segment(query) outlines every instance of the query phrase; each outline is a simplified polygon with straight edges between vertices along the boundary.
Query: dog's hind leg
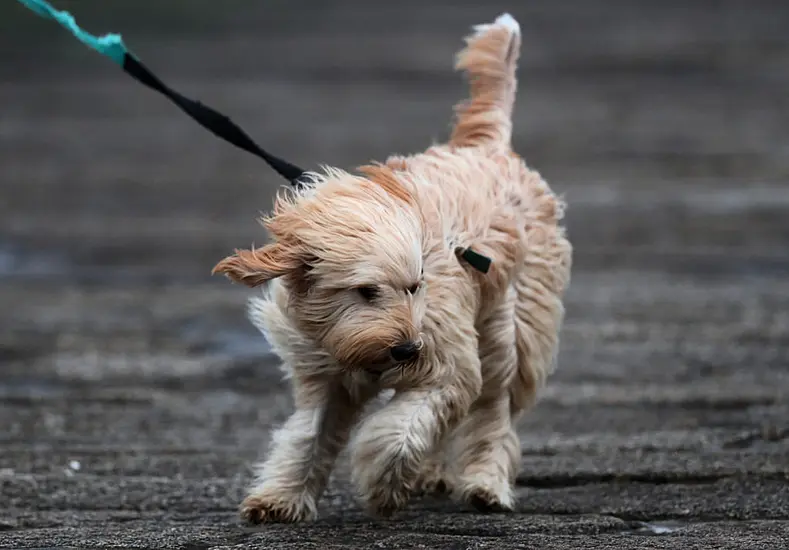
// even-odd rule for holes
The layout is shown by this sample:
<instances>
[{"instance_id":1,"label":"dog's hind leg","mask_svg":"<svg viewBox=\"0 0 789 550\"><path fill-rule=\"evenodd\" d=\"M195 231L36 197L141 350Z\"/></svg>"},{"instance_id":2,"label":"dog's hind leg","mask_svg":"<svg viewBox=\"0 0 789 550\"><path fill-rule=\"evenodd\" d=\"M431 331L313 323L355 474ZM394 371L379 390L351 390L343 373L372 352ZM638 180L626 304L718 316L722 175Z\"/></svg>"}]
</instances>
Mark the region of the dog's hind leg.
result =
<instances>
[{"instance_id":1,"label":"dog's hind leg","mask_svg":"<svg viewBox=\"0 0 789 550\"><path fill-rule=\"evenodd\" d=\"M520 461L520 444L512 423L508 388L515 374L517 363L513 318L514 292L510 292L510 296L499 305L479 328L479 353L482 366L483 385L481 395L463 422L453 434L450 447L450 480L453 498L470 504L481 511L502 510L512 510L515 501L512 488Z\"/></svg>"},{"instance_id":2,"label":"dog's hind leg","mask_svg":"<svg viewBox=\"0 0 789 550\"><path fill-rule=\"evenodd\" d=\"M453 440L453 447L459 450L452 453L451 469L446 476L450 485L453 499L470 504L480 511L511 511L515 504L513 485L520 462L520 443L511 421L509 399L506 393L498 398L477 402Z\"/></svg>"},{"instance_id":3,"label":"dog's hind leg","mask_svg":"<svg viewBox=\"0 0 789 550\"><path fill-rule=\"evenodd\" d=\"M572 247L561 231L544 226L546 238L540 246L533 246L526 255L524 265L512 282L517 295L514 319L518 360L517 374L510 387L510 398L512 410L516 416L533 405L539 391L556 366L560 332L564 316L563 295L569 283L572 258Z\"/></svg>"},{"instance_id":4,"label":"dog's hind leg","mask_svg":"<svg viewBox=\"0 0 789 550\"><path fill-rule=\"evenodd\" d=\"M509 149L512 129L511 119L517 86L516 69L520 51L520 26L510 14L503 14L490 24L475 26L475 34L466 38L467 47L458 53L455 66L457 70L464 70L469 80L470 98L456 106L456 122L449 141L450 145L460 147L487 147Z\"/></svg>"}]
</instances>

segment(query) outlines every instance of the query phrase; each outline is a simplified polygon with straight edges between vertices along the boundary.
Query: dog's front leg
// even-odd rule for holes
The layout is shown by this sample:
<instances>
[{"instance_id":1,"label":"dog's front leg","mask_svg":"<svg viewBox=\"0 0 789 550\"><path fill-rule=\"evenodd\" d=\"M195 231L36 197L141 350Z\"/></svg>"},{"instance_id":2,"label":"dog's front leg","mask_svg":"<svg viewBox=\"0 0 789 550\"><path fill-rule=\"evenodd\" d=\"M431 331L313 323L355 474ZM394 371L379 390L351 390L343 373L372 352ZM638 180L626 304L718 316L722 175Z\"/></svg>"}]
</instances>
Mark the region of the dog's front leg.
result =
<instances>
[{"instance_id":1,"label":"dog's front leg","mask_svg":"<svg viewBox=\"0 0 789 550\"><path fill-rule=\"evenodd\" d=\"M475 352L465 356L453 358L457 367L448 369L452 374L445 384L437 383L430 387L399 390L388 404L364 421L352 446L353 479L362 499L372 513L386 517L403 508L417 486L427 457L434 452L445 434L459 423L480 391L481 379L479 372L479 361Z\"/></svg>"},{"instance_id":2,"label":"dog's front leg","mask_svg":"<svg viewBox=\"0 0 789 550\"><path fill-rule=\"evenodd\" d=\"M317 514L317 501L325 488L336 458L347 442L351 428L357 418L365 399L360 391L351 392L341 383L315 379L294 381L296 394L296 410L281 428L274 432L268 458L256 467L256 478L241 506L242 517L251 523L272 522L294 522L314 519Z\"/></svg>"}]
</instances>

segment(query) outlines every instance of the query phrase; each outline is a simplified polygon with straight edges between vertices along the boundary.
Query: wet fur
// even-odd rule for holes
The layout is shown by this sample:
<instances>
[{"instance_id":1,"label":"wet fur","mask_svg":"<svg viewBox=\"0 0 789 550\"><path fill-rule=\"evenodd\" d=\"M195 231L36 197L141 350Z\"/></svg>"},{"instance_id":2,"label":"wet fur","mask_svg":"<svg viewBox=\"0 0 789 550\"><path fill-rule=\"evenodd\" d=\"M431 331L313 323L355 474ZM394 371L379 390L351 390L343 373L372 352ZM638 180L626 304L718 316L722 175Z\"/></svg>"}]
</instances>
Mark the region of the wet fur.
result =
<instances>
[{"instance_id":1,"label":"wet fur","mask_svg":"<svg viewBox=\"0 0 789 550\"><path fill-rule=\"evenodd\" d=\"M313 185L301 191L282 191L270 216L262 220L273 240L264 248L238 251L218 264L214 270L251 287L263 286L264 296L250 301L250 318L272 345L292 383L296 412L275 432L267 459L256 467L256 477L240 510L250 522L311 520L317 516L317 501L325 488L338 452L350 445L353 483L363 504L375 515L389 515L403 508L414 493L444 490L456 499L484 510L514 508L513 484L520 461L520 445L513 423L532 403L554 366L563 314L562 297L570 276L571 247L560 224L564 205L543 180L512 151L510 144L520 31L515 20L505 14L491 24L478 26L457 58L456 66L470 77L470 99L457 107L457 120L449 141L412 156L395 156L351 174L331 167L312 175ZM422 348L419 358L406 364L391 364L387 350L401 341L418 341ZM457 246L470 247L494 260L487 275L476 271L454 254ZM395 394L381 409L363 417L364 405L387 388ZM379 288L375 300L367 303L356 289L373 284Z\"/></svg>"}]
</instances>

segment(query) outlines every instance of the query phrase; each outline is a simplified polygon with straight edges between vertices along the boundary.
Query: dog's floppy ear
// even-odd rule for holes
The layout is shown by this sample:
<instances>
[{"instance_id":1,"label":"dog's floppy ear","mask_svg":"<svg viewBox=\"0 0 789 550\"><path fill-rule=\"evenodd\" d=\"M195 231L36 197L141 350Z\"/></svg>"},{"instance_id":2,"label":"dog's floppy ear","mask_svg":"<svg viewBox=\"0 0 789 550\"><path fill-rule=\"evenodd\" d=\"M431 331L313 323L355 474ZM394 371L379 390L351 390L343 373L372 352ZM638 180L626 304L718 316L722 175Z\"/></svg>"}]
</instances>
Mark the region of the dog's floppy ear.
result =
<instances>
[{"instance_id":1,"label":"dog's floppy ear","mask_svg":"<svg viewBox=\"0 0 789 550\"><path fill-rule=\"evenodd\" d=\"M231 279L251 287L256 287L262 285L271 280L282 276L301 268L304 264L303 260L296 249L279 242L275 242L258 249L253 248L248 250L236 250L235 254L227 257L221 261L214 267L212 274L221 273L226 275Z\"/></svg>"}]
</instances>

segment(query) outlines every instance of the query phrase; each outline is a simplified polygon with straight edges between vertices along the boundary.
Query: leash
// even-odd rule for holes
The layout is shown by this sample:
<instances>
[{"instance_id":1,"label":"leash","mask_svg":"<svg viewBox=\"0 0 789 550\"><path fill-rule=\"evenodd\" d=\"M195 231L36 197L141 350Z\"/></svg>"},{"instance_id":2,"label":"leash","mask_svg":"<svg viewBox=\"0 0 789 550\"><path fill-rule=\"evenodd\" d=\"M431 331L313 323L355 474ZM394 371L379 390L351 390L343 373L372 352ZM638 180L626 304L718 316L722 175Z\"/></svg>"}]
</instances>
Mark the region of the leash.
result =
<instances>
[{"instance_id":1,"label":"leash","mask_svg":"<svg viewBox=\"0 0 789 550\"><path fill-rule=\"evenodd\" d=\"M218 137L262 159L279 174L296 186L303 184L304 170L268 152L262 148L228 117L198 101L186 97L169 87L142 63L140 59L128 50L119 34L106 34L100 37L93 36L78 26L74 18L69 12L57 10L44 0L18 0L24 5L39 16L53 20L71 32L72 35L85 45L110 59L137 81L167 97L189 116Z\"/></svg>"},{"instance_id":2,"label":"leash","mask_svg":"<svg viewBox=\"0 0 789 550\"><path fill-rule=\"evenodd\" d=\"M44 0L17 0L22 4L41 17L53 20L69 31L78 40L88 47L107 57L122 68L127 74L142 84L162 94L198 123L218 137L264 160L270 167L296 187L307 185L306 171L272 154L261 147L227 116L200 102L184 96L167 85L143 64L141 60L127 49L120 34L109 33L99 37L93 35L80 28L71 14L66 11L57 10ZM455 253L480 272L487 273L491 264L491 259L479 254L470 248L457 247Z\"/></svg>"}]
</instances>

